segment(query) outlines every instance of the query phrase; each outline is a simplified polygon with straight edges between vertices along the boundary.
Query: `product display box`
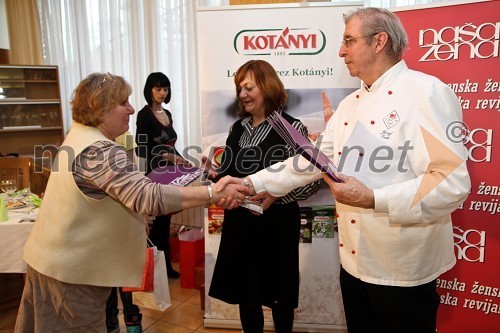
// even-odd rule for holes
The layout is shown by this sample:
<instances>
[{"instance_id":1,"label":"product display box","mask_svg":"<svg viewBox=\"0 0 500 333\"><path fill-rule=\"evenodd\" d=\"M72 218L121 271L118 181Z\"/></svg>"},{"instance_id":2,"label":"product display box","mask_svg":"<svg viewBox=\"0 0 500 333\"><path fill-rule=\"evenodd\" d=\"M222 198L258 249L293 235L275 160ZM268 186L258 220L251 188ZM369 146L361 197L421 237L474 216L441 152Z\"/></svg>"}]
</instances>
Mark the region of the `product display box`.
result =
<instances>
[{"instance_id":1,"label":"product display box","mask_svg":"<svg viewBox=\"0 0 500 333\"><path fill-rule=\"evenodd\" d=\"M300 240L298 240L302 243L311 243L312 241L312 208L310 207L301 207L300 210L300 217L301 221L300 232Z\"/></svg>"},{"instance_id":2,"label":"product display box","mask_svg":"<svg viewBox=\"0 0 500 333\"><path fill-rule=\"evenodd\" d=\"M335 223L335 210L333 206L316 206L312 208L312 238L333 238L334 236L336 226Z\"/></svg>"}]
</instances>

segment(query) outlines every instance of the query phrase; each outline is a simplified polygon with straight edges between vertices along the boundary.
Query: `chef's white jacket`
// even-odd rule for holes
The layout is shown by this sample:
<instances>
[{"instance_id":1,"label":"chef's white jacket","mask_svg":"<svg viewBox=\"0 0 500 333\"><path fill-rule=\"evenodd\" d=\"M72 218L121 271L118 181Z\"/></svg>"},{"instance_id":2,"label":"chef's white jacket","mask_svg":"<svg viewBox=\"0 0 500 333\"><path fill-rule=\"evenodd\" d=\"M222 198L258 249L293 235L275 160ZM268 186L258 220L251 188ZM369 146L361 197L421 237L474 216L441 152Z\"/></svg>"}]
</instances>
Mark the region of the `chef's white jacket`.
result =
<instances>
[{"instance_id":1,"label":"chef's white jacket","mask_svg":"<svg viewBox=\"0 0 500 333\"><path fill-rule=\"evenodd\" d=\"M409 69L404 61L400 61L377 80L371 87L363 86L343 100L330 120L317 143L320 149L338 166L341 173L356 177L374 191L376 209L363 209L337 203L340 255L340 262L344 269L352 275L370 283L397 286L416 286L432 281L455 264L454 247L451 214L466 198L470 189L470 181L465 162L466 150L462 142L462 113L460 103L451 89L437 78ZM296 188L321 178L321 173L302 157L297 156L249 176L257 192L267 191L274 196L281 196Z\"/></svg>"}]
</instances>

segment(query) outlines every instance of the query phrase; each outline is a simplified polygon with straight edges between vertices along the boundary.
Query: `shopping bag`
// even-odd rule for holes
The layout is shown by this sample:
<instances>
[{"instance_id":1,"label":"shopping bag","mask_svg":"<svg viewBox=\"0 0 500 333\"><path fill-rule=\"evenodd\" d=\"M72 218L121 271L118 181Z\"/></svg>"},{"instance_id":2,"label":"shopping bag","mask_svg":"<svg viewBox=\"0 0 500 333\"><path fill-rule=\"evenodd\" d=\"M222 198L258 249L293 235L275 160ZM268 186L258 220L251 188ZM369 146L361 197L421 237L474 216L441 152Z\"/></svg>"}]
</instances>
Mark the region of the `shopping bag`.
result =
<instances>
[{"instance_id":1,"label":"shopping bag","mask_svg":"<svg viewBox=\"0 0 500 333\"><path fill-rule=\"evenodd\" d=\"M204 245L204 233L203 229L193 229L185 231L184 232L181 227L179 234L179 250L180 284L181 288L195 288L195 267L202 263L203 263L205 254Z\"/></svg>"},{"instance_id":2,"label":"shopping bag","mask_svg":"<svg viewBox=\"0 0 500 333\"><path fill-rule=\"evenodd\" d=\"M179 239L177 234L176 233L173 237L171 234L170 239L170 256L171 262L179 263L180 258L179 247Z\"/></svg>"},{"instance_id":3,"label":"shopping bag","mask_svg":"<svg viewBox=\"0 0 500 333\"><path fill-rule=\"evenodd\" d=\"M171 305L171 301L169 289L168 278L166 268L165 256L163 251L157 250L155 246L153 249L154 259L154 287L153 291L149 292L137 291L132 293L133 297L133 303L141 307L162 311L166 310Z\"/></svg>"},{"instance_id":4,"label":"shopping bag","mask_svg":"<svg viewBox=\"0 0 500 333\"><path fill-rule=\"evenodd\" d=\"M141 287L136 288L134 287L124 287L122 288L124 292L143 291L153 291L154 285L154 249L151 247L146 247L146 260L142 275L142 282Z\"/></svg>"}]
</instances>

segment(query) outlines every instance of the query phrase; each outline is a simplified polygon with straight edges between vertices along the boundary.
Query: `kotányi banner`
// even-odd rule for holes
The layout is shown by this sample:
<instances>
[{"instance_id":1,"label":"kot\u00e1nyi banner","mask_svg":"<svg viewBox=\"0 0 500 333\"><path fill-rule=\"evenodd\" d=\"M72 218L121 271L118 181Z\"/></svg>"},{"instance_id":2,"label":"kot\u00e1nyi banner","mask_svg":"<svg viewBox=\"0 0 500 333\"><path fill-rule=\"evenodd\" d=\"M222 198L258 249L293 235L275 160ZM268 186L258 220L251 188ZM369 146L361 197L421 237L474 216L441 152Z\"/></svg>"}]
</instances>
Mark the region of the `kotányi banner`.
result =
<instances>
[{"instance_id":1,"label":"kot\u00e1nyi banner","mask_svg":"<svg viewBox=\"0 0 500 333\"><path fill-rule=\"evenodd\" d=\"M205 155L212 156L215 164L227 137L229 128L236 120L236 96L234 84L234 76L237 69L246 62L253 59L266 60L274 67L284 84L288 94L288 113L299 119L308 127L309 133L320 133L325 127L321 92L325 91L335 109L342 99L360 86L360 80L350 77L342 58L338 56L344 30L343 13L358 7L351 4L346 6L316 5L295 5L257 6L237 6L220 9L199 9L198 16L199 61L203 139ZM339 283L339 266L338 236L334 229L334 213L332 196L327 188L322 188L319 193L305 202L301 202L304 224L301 230L300 259L300 272L301 276L299 306L296 310L294 329L300 331L319 329L331 331L338 330L344 331L345 321ZM223 211L212 206L208 211L205 242L205 291L209 288L220 241L220 232L223 228ZM237 328L240 324L237 306L227 304L207 296L205 306L205 327ZM271 328L272 318L269 310L265 308L266 329Z\"/></svg>"}]
</instances>

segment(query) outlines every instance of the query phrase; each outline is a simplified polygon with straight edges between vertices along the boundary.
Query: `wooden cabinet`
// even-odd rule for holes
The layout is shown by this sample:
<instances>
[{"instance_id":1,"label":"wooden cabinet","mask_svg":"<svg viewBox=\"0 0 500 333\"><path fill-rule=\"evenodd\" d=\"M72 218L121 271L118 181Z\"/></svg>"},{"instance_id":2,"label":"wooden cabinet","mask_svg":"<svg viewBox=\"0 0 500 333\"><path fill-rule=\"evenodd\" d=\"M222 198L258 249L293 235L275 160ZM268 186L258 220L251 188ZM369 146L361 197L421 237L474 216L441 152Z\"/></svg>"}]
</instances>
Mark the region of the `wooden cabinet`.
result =
<instances>
[{"instance_id":1,"label":"wooden cabinet","mask_svg":"<svg viewBox=\"0 0 500 333\"><path fill-rule=\"evenodd\" d=\"M0 153L4 155L11 153L16 153L20 155L34 155L34 146L39 145L43 146L48 145L60 146L64 138L60 94L59 78L57 66L26 66L0 65Z\"/></svg>"}]
</instances>

